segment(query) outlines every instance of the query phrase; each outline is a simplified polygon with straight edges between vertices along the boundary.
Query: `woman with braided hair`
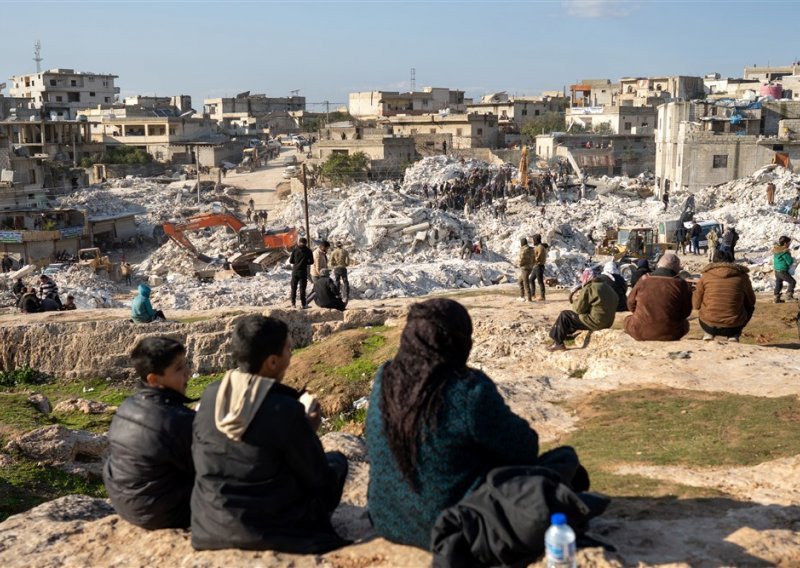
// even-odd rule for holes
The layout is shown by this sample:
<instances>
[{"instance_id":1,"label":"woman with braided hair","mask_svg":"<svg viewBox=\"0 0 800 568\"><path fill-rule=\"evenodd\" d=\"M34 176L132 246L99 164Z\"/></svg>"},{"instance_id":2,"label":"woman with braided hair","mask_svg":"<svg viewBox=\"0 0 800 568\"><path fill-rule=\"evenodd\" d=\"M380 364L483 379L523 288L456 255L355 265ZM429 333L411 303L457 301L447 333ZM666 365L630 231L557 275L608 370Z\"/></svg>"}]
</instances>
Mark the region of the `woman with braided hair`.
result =
<instances>
[{"instance_id":1,"label":"woman with braided hair","mask_svg":"<svg viewBox=\"0 0 800 568\"><path fill-rule=\"evenodd\" d=\"M411 306L396 357L382 366L375 377L366 424L366 435L371 469L368 496L370 517L378 533L389 540L428 549L434 524L441 512L457 503L483 483L489 471L502 466L540 465L553 470L576 491L588 490L589 478L572 448L562 447L539 457L538 436L525 420L510 411L490 377L466 365L472 345L472 322L465 308L453 300L432 299Z\"/></svg>"}]
</instances>

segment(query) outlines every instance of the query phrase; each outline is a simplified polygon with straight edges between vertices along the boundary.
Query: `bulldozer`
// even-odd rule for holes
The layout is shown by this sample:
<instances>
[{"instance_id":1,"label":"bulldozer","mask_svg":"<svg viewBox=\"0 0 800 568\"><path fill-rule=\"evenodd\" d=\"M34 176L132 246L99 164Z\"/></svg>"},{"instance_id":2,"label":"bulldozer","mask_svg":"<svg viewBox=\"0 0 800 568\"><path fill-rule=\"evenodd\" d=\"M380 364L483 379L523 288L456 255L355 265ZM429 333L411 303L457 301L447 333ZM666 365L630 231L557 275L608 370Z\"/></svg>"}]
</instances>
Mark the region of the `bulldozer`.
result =
<instances>
[{"instance_id":1,"label":"bulldozer","mask_svg":"<svg viewBox=\"0 0 800 568\"><path fill-rule=\"evenodd\" d=\"M93 248L86 248L78 250L78 260L77 264L82 267L91 268L96 274L105 271L109 275L111 272L112 265L108 256L103 256L99 248L95 247Z\"/></svg>"},{"instance_id":2,"label":"bulldozer","mask_svg":"<svg viewBox=\"0 0 800 568\"><path fill-rule=\"evenodd\" d=\"M232 270L242 276L252 276L288 257L289 250L297 244L298 238L297 229L292 227L273 228L262 233L258 227L248 226L236 216L229 213L203 213L192 216L181 222L167 222L162 224L164 234L178 244L189 251L198 259L207 263L212 263L216 260L198 251L188 238L185 233L211 227L226 226L238 235L238 252L229 259ZM206 273L201 278L209 278Z\"/></svg>"},{"instance_id":3,"label":"bulldozer","mask_svg":"<svg viewBox=\"0 0 800 568\"><path fill-rule=\"evenodd\" d=\"M612 230L608 231L602 245L597 248L597 254L612 256L616 262L626 259L653 258L659 250L655 237L655 232L653 228L645 227L619 227L616 231Z\"/></svg>"}]
</instances>

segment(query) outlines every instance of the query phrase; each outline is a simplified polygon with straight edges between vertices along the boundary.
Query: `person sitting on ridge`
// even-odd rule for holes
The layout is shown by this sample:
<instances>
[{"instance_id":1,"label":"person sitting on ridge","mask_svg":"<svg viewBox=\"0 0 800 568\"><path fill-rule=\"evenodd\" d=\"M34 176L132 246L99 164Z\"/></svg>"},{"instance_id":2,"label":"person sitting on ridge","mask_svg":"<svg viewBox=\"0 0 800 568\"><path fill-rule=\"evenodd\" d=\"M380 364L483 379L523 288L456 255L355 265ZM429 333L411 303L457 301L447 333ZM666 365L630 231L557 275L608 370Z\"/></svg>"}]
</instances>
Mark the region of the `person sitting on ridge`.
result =
<instances>
[{"instance_id":1,"label":"person sitting on ridge","mask_svg":"<svg viewBox=\"0 0 800 568\"><path fill-rule=\"evenodd\" d=\"M726 337L731 342L738 342L743 329L751 319L755 309L756 297L748 273L748 267L730 262L718 262L707 265L701 272L701 276L693 295L693 307L699 310L699 323L704 332L703 340L708 341L712 340L717 336Z\"/></svg>"},{"instance_id":2,"label":"person sitting on ridge","mask_svg":"<svg viewBox=\"0 0 800 568\"><path fill-rule=\"evenodd\" d=\"M164 313L160 310L154 310L150 301L151 288L145 283L138 284L138 293L131 303L131 320L136 323L150 323L156 321L165 321Z\"/></svg>"}]
</instances>

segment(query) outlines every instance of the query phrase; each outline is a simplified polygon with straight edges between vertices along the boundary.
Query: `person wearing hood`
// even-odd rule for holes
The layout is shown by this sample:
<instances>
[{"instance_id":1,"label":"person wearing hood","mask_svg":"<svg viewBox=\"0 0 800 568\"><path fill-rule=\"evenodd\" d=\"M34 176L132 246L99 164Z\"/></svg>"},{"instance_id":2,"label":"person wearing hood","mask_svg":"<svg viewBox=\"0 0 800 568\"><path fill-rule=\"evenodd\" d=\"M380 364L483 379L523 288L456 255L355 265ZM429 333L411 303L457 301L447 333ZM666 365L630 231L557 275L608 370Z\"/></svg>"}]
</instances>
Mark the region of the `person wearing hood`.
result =
<instances>
[{"instance_id":1,"label":"person wearing hood","mask_svg":"<svg viewBox=\"0 0 800 568\"><path fill-rule=\"evenodd\" d=\"M632 314L624 320L625 332L638 341L675 341L687 334L689 330L688 318L692 311L692 293L686 281L678 277L681 267L678 256L668 251L660 259L655 271L642 277L628 296L627 305Z\"/></svg>"},{"instance_id":2,"label":"person wearing hood","mask_svg":"<svg viewBox=\"0 0 800 568\"><path fill-rule=\"evenodd\" d=\"M564 343L566 339L576 332L581 330L596 331L610 328L613 324L619 300L616 292L600 274L600 266L585 270L581 276L581 287L574 291L577 295L572 306L574 310L565 310L560 313L549 334L554 343L546 349L550 351L562 351L567 349Z\"/></svg>"},{"instance_id":3,"label":"person wearing hood","mask_svg":"<svg viewBox=\"0 0 800 568\"><path fill-rule=\"evenodd\" d=\"M694 292L692 301L694 309L699 310L699 323L704 332L703 340L709 341L718 336L728 338L728 341L738 342L743 329L750 320L755 309L756 299L748 273L748 267L729 262L720 262L707 265L701 272L701 277Z\"/></svg>"},{"instance_id":4,"label":"person wearing hood","mask_svg":"<svg viewBox=\"0 0 800 568\"><path fill-rule=\"evenodd\" d=\"M631 277L630 285L631 289L635 287L637 282L646 274L650 274L652 272L650 268L649 261L646 259L638 259L636 262L636 267Z\"/></svg>"},{"instance_id":5,"label":"person wearing hood","mask_svg":"<svg viewBox=\"0 0 800 568\"><path fill-rule=\"evenodd\" d=\"M616 293L618 297L618 303L616 307L616 312L623 312L628 311L627 302L627 284L625 280L620 274L618 264L613 261L609 261L604 265L601 277Z\"/></svg>"},{"instance_id":6,"label":"person wearing hood","mask_svg":"<svg viewBox=\"0 0 800 568\"><path fill-rule=\"evenodd\" d=\"M783 303L782 292L784 282L788 285L787 292L787 297L790 301L794 299L794 291L796 283L795 278L788 273L793 261L789 248L791 240L788 236L781 236L777 244L773 249L773 264L775 275L774 303Z\"/></svg>"},{"instance_id":7,"label":"person wearing hood","mask_svg":"<svg viewBox=\"0 0 800 568\"><path fill-rule=\"evenodd\" d=\"M321 414L316 400L282 383L291 359L291 342L287 325L279 320L258 315L242 317L235 325L231 345L233 359L239 367L227 372L222 380L211 384L204 392L194 421L192 452L196 475L191 501L191 541L194 548L200 550L228 549L271 550L303 554L321 554L348 544L333 531L330 516L340 501L348 469L347 458L339 452L325 453L316 432L321 424Z\"/></svg>"},{"instance_id":8,"label":"person wearing hood","mask_svg":"<svg viewBox=\"0 0 800 568\"><path fill-rule=\"evenodd\" d=\"M131 320L136 323L150 323L156 321L163 321L166 319L162 310L154 310L150 300L151 288L145 283L138 284L138 294L133 300L131 304Z\"/></svg>"}]
</instances>

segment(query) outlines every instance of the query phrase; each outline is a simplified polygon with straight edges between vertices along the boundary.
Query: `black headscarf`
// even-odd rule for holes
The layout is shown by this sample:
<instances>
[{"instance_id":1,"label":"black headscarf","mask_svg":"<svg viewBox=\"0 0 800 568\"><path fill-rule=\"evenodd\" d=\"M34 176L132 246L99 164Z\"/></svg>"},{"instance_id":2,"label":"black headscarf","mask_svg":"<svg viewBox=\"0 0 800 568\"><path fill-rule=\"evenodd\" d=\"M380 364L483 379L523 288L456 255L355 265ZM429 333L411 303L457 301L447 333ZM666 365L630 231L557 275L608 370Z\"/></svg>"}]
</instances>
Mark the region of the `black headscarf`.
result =
<instances>
[{"instance_id":1,"label":"black headscarf","mask_svg":"<svg viewBox=\"0 0 800 568\"><path fill-rule=\"evenodd\" d=\"M426 427L432 429L436 428L436 416L441 405L444 390L450 380L466 372L466 364L472 345L472 322L467 310L459 303L446 299L434 299L411 305L397 356L385 368L383 373L381 407L385 431L390 448L406 481L413 486L420 439Z\"/></svg>"}]
</instances>

